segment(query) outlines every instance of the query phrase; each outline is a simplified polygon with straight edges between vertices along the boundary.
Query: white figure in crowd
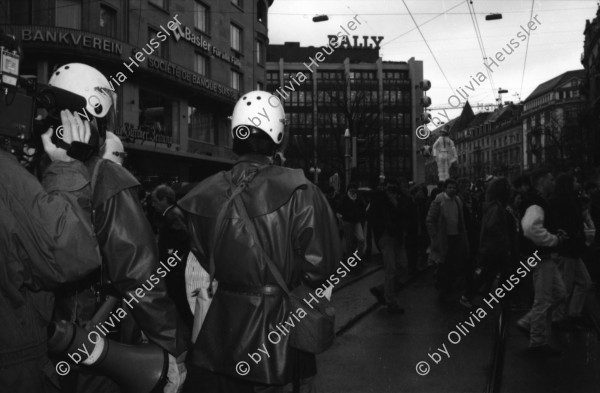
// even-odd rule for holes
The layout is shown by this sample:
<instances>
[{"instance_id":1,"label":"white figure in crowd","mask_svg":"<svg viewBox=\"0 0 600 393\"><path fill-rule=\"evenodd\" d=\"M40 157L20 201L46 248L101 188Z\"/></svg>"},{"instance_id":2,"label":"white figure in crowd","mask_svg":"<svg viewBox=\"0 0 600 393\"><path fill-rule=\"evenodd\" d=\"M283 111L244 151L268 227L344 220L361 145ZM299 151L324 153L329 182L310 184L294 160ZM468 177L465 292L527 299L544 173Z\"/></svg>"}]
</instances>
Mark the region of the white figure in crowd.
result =
<instances>
[{"instance_id":1,"label":"white figure in crowd","mask_svg":"<svg viewBox=\"0 0 600 393\"><path fill-rule=\"evenodd\" d=\"M119 165L122 165L127 154L124 150L124 147L121 141L113 132L107 131L106 134L106 141L103 150L102 158L113 161Z\"/></svg>"},{"instance_id":2,"label":"white figure in crowd","mask_svg":"<svg viewBox=\"0 0 600 393\"><path fill-rule=\"evenodd\" d=\"M448 129L444 128L440 133L441 135L433 145L432 150L434 156L437 164L439 181L444 181L450 177L449 170L452 164L457 161L457 152L453 141L448 136Z\"/></svg>"}]
</instances>

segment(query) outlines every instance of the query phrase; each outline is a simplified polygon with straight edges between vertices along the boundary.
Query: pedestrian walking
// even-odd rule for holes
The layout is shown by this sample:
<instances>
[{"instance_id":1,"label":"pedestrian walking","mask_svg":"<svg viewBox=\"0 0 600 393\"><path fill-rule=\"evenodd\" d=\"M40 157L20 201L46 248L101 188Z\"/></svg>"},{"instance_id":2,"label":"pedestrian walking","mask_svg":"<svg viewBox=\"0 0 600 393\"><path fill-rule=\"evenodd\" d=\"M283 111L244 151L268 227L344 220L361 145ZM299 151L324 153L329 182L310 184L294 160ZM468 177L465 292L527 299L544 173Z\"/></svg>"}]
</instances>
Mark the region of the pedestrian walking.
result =
<instances>
[{"instance_id":1,"label":"pedestrian walking","mask_svg":"<svg viewBox=\"0 0 600 393\"><path fill-rule=\"evenodd\" d=\"M567 239L566 234L556 226L556 212L552 210L548 199L554 191L555 181L551 172L546 169L539 169L530 175L535 190L528 198L529 205L526 209L521 222L525 239L523 253L527 255L535 255L540 259L533 269L534 293L534 302L530 311L516 323L519 328L530 336L530 350L536 353L553 356L560 355L561 351L549 345L552 312L566 296L565 286L558 267L558 246Z\"/></svg>"},{"instance_id":2,"label":"pedestrian walking","mask_svg":"<svg viewBox=\"0 0 600 393\"><path fill-rule=\"evenodd\" d=\"M440 261L438 276L439 301L444 302L448 301L452 289L464 272L465 262L469 256L469 245L463 209L463 203L457 195L457 183L452 179L447 179L444 183L443 190L431 204L426 221L429 234L432 240L431 248L435 252L439 253Z\"/></svg>"},{"instance_id":3,"label":"pedestrian walking","mask_svg":"<svg viewBox=\"0 0 600 393\"><path fill-rule=\"evenodd\" d=\"M493 180L488 186L486 192L486 201L484 205L477 257L478 261L478 269L471 284L467 287L467 291L461 298L460 303L467 308L473 308L471 301L481 287L485 286L484 293L489 293L493 282L499 273L501 282L505 276L514 258L513 252L516 239L516 230L514 220L506 208L511 194L510 184L506 178L501 177Z\"/></svg>"},{"instance_id":4,"label":"pedestrian walking","mask_svg":"<svg viewBox=\"0 0 600 393\"><path fill-rule=\"evenodd\" d=\"M371 293L376 297L381 304L386 305L389 312L403 314L405 310L399 306L396 286L398 273L402 266L402 261L407 259L401 255L404 251L402 242L404 235L402 209L400 199L400 190L398 184L391 179L385 186L384 190L379 191L374 197L369 210L369 222L373 227L373 233L377 244L382 253L385 277L383 284L370 289Z\"/></svg>"},{"instance_id":5,"label":"pedestrian walking","mask_svg":"<svg viewBox=\"0 0 600 393\"><path fill-rule=\"evenodd\" d=\"M586 325L582 313L585 301L592 285L591 277L582 259L586 248L586 241L581 207L579 203L575 189L575 179L571 174L564 173L557 176L555 190L550 199L550 207L554 213L556 227L565 231L567 237L560 246L558 252L558 264L565 286L567 297L555 310L553 316L553 321L559 328L569 330L578 325Z\"/></svg>"},{"instance_id":6,"label":"pedestrian walking","mask_svg":"<svg viewBox=\"0 0 600 393\"><path fill-rule=\"evenodd\" d=\"M365 218L365 205L363 200L358 196L356 184L350 183L347 188L347 193L341 199L339 212L342 219L345 252L344 257L347 258L357 251L360 256L364 255L365 239L362 223Z\"/></svg>"}]
</instances>

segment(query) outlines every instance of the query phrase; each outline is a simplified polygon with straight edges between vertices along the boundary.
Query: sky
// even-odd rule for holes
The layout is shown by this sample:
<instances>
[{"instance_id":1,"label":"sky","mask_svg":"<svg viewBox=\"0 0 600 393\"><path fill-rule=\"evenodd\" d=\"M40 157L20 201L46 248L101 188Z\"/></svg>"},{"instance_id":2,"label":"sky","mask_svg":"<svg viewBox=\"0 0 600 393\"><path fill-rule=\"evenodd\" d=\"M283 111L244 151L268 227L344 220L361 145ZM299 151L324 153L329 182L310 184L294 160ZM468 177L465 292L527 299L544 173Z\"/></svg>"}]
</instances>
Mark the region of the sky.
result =
<instances>
[{"instance_id":1,"label":"sky","mask_svg":"<svg viewBox=\"0 0 600 393\"><path fill-rule=\"evenodd\" d=\"M463 90L477 113L477 104L495 104L498 88L507 89L501 100L518 102L525 99L540 84L569 70L583 69L580 60L582 54L586 19L593 20L598 8L598 0L471 0L489 65L496 53L504 48L509 52L497 66L491 65L494 91L488 76L467 1L461 0L275 0L269 11L269 44L282 44L286 42L299 42L303 46L322 46L327 44L327 35L336 35L356 14L362 23L351 35L383 36L380 55L384 61L406 61L412 57L423 61L424 78L431 81L432 87L426 94L432 98L431 114L435 116L439 106L449 107L448 98L455 93L451 88ZM502 13L502 20L486 21L484 16L491 13ZM323 14L328 15L329 21L314 23L311 18ZM480 71L486 77L480 85L471 82ZM448 110L450 118L457 117L461 110ZM531 19L535 23L533 31L527 28ZM453 105L458 107L456 99L450 99ZM414 25L419 25L423 38Z\"/></svg>"}]
</instances>

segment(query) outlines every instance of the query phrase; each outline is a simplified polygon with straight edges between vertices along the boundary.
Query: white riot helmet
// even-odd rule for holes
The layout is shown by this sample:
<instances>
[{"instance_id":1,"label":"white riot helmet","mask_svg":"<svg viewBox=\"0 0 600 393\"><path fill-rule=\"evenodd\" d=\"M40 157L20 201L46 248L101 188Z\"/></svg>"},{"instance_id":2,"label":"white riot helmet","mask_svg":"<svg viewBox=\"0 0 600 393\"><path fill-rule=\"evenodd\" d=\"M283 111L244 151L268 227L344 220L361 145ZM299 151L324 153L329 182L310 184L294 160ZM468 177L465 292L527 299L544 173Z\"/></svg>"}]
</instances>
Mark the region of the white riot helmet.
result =
<instances>
[{"instance_id":1,"label":"white riot helmet","mask_svg":"<svg viewBox=\"0 0 600 393\"><path fill-rule=\"evenodd\" d=\"M124 150L124 147L121 141L113 132L107 131L106 134L106 138L103 150L102 158L112 161L118 164L118 165L122 165L127 154Z\"/></svg>"},{"instance_id":2,"label":"white riot helmet","mask_svg":"<svg viewBox=\"0 0 600 393\"><path fill-rule=\"evenodd\" d=\"M251 91L242 96L235 105L231 119L232 123L232 137L238 139L245 139L249 137L252 132L252 128L258 129L264 132L278 145L283 141L285 124L285 115L282 103L277 97L267 92L261 91Z\"/></svg>"},{"instance_id":3,"label":"white riot helmet","mask_svg":"<svg viewBox=\"0 0 600 393\"><path fill-rule=\"evenodd\" d=\"M85 64L79 63L70 63L62 66L54 71L48 83L49 86L59 88L81 96L86 99L86 111L95 117L99 118L103 118L108 114L114 103L113 89L104 75L94 68Z\"/></svg>"}]
</instances>

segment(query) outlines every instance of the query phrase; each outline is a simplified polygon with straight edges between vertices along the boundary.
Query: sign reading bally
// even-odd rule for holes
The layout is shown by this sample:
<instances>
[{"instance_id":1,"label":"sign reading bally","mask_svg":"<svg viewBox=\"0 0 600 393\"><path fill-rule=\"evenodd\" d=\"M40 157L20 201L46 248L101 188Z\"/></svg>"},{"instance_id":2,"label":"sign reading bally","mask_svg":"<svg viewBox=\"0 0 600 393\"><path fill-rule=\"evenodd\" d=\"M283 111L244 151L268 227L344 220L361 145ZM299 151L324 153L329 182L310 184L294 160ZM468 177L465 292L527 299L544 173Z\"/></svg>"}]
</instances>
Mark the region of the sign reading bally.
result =
<instances>
[{"instance_id":1,"label":"sign reading bally","mask_svg":"<svg viewBox=\"0 0 600 393\"><path fill-rule=\"evenodd\" d=\"M362 36L362 41L359 45L360 36L352 36L353 42L351 45L350 36L348 35L340 35L341 31L337 36L335 35L328 35L328 40L331 45L336 46L338 45L338 40L341 40L341 47L352 49L362 48L367 49L380 49L380 43L384 37L382 36ZM369 43L369 37L373 41L374 45Z\"/></svg>"}]
</instances>

